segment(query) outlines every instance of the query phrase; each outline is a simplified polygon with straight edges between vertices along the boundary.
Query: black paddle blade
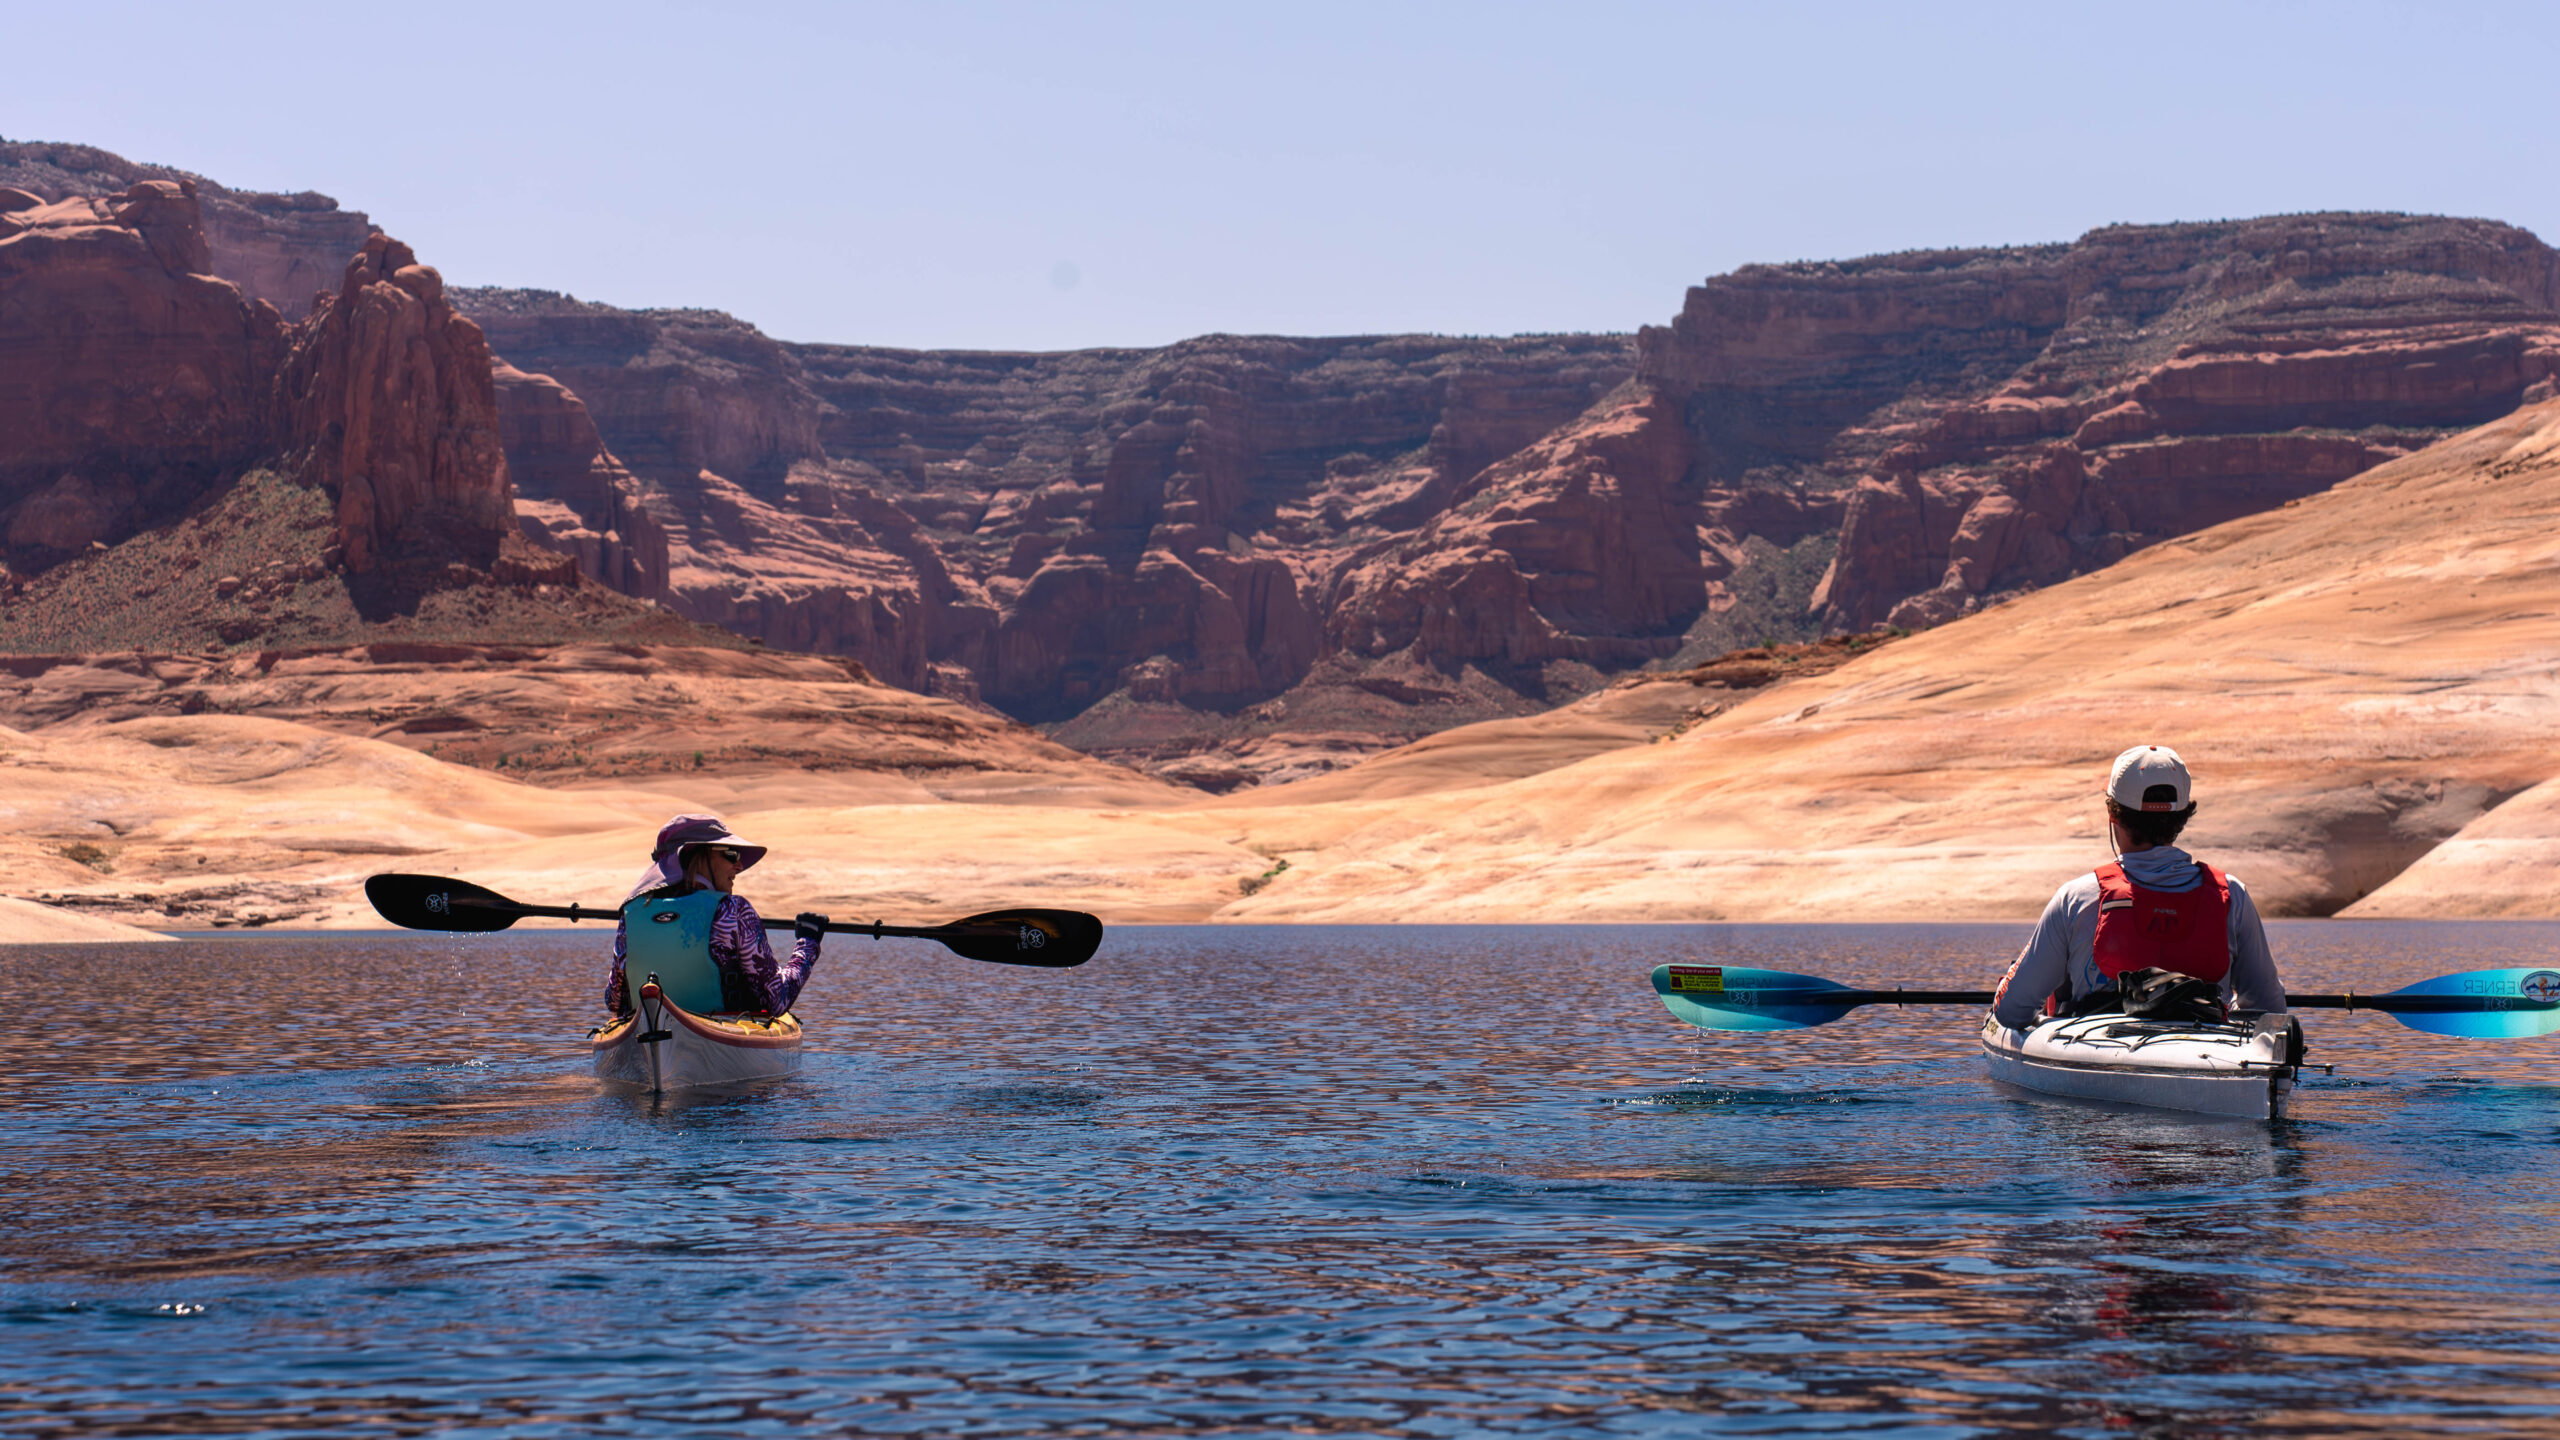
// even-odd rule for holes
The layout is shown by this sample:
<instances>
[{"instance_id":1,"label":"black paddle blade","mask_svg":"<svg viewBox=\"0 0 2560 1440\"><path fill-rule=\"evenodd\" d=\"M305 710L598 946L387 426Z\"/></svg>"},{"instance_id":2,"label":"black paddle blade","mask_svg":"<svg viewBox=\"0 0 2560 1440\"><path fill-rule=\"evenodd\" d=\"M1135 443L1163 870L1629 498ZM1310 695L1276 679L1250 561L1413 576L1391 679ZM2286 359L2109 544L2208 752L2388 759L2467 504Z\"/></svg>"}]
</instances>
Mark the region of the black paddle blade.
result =
<instances>
[{"instance_id":1,"label":"black paddle blade","mask_svg":"<svg viewBox=\"0 0 2560 1440\"><path fill-rule=\"evenodd\" d=\"M943 927L933 938L964 957L989 962L1048 968L1068 968L1080 965L1095 954L1104 933L1099 918L1082 912L1048 909L1013 909L972 916Z\"/></svg>"},{"instance_id":2,"label":"black paddle blade","mask_svg":"<svg viewBox=\"0 0 2560 1440\"><path fill-rule=\"evenodd\" d=\"M404 928L453 932L489 932L507 929L519 918L519 907L502 896L481 887L443 877L401 874L386 874L369 877L365 883L366 896L382 917Z\"/></svg>"}]
</instances>

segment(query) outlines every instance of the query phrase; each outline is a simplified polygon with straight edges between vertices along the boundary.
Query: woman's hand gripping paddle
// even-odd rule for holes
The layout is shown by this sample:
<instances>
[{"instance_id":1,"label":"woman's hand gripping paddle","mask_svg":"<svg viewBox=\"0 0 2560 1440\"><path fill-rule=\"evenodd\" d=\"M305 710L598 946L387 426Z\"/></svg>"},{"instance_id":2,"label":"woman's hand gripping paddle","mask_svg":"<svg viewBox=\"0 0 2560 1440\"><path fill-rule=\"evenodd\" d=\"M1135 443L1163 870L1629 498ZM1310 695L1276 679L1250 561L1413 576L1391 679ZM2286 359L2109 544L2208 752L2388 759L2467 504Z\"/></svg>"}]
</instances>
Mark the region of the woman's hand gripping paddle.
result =
<instances>
[{"instance_id":1,"label":"woman's hand gripping paddle","mask_svg":"<svg viewBox=\"0 0 2560 1440\"><path fill-rule=\"evenodd\" d=\"M1742 967L1672 964L1654 968L1652 986L1673 1015L1702 1029L1747 1031L1799 1028L1827 1023L1869 1004L1939 1004L1988 1006L1994 992L1850 988L1820 977ZM2384 995L2322 994L2289 996L2288 1009L2370 1010L2385 1013L2414 1030L2470 1038L2521 1038L2560 1032L2560 969L2517 968L2465 972L2435 977Z\"/></svg>"},{"instance_id":2,"label":"woman's hand gripping paddle","mask_svg":"<svg viewBox=\"0 0 2560 1440\"><path fill-rule=\"evenodd\" d=\"M1103 937L1103 923L1088 913L1054 909L1016 908L976 915L938 926L919 927L830 922L826 932L932 940L971 960L1045 968L1072 968L1093 957ZM619 907L551 906L523 904L476 885L444 877L389 874L372 876L364 883L368 899L384 918L405 928L451 932L502 931L527 916L599 921L619 917ZM765 919L768 930L791 930L793 920Z\"/></svg>"}]
</instances>

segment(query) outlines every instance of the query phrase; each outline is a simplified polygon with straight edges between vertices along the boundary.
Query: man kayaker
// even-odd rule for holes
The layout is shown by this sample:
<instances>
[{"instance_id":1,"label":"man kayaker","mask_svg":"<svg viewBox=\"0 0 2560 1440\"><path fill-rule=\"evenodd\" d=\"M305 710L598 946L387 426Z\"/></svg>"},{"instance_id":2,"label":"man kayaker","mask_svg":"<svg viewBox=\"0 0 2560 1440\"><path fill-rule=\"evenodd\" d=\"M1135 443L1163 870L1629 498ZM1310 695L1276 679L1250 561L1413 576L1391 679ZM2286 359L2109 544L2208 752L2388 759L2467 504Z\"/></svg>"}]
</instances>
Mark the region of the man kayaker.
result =
<instances>
[{"instance_id":1,"label":"man kayaker","mask_svg":"<svg viewBox=\"0 0 2560 1440\"><path fill-rule=\"evenodd\" d=\"M649 973L658 973L672 998L694 997L693 1010L780 1014L790 1009L817 960L827 916L806 912L795 917L793 949L788 961L779 961L768 944L764 924L750 902L732 892L737 875L762 859L768 848L743 841L715 816L683 814L673 818L658 832L650 863L626 901L617 929L605 998L617 1017L633 1010L626 970L632 956L632 917L644 916ZM687 976L697 982L690 990L683 987ZM715 974L701 974L705 959Z\"/></svg>"},{"instance_id":2,"label":"man kayaker","mask_svg":"<svg viewBox=\"0 0 2560 1440\"><path fill-rule=\"evenodd\" d=\"M2110 835L2118 859L2063 885L2049 901L2030 939L1999 985L1992 1009L1998 1021L2013 1029L2025 1029L2100 992L2144 983L2143 971L2162 971L2215 984L2225 1010L2237 1013L2282 1013L2287 1004L2259 915L2242 882L2189 856L2174 843L2195 813L2190 772L2175 750L2143 744L2116 757L2104 792Z\"/></svg>"}]
</instances>

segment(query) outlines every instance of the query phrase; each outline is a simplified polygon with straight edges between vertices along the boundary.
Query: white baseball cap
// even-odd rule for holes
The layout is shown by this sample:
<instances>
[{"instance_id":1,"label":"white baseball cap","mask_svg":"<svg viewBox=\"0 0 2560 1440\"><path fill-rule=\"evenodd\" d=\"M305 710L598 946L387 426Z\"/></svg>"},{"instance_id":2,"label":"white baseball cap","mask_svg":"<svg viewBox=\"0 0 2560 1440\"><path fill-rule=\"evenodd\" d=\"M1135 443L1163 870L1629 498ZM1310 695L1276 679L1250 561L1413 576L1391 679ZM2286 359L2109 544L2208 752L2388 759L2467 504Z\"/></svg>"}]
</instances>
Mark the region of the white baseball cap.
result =
<instances>
[{"instance_id":1,"label":"white baseball cap","mask_svg":"<svg viewBox=\"0 0 2560 1440\"><path fill-rule=\"evenodd\" d=\"M2124 750L2112 764L2106 794L2127 810L2151 812L2181 812L2192 805L2192 777L2178 753L2164 746L2146 745Z\"/></svg>"}]
</instances>

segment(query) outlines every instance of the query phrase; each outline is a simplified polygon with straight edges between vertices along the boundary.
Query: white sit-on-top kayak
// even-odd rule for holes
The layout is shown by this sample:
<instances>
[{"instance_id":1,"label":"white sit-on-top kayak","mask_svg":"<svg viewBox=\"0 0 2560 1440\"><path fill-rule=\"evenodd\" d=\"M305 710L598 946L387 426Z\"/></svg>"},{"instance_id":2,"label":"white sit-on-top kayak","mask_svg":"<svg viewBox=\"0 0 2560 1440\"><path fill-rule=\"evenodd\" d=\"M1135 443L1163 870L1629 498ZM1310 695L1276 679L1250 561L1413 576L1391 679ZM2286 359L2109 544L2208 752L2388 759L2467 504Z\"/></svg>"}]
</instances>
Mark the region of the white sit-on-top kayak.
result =
<instances>
[{"instance_id":1,"label":"white sit-on-top kayak","mask_svg":"<svg viewBox=\"0 0 2560 1440\"><path fill-rule=\"evenodd\" d=\"M2046 1094L2270 1121L2284 1116L2305 1051L2291 1012L2226 1021L2173 1018L2173 1013L2151 1016L2110 1013L2063 1017L2013 1031L1985 1012L1979 1033L1992 1078ZM1672 963L1654 967L1652 988L1672 1015L1701 1030L1740 1032L1791 1030L1830 1023L1863 1006L1991 1005L1996 992L1849 986L1818 976L1721 964ZM2378 1011L2419 1032L2477 1039L2522 1038L2560 1033L2560 968L2536 966L2478 970L2433 977L2386 993L2290 994L2286 1010Z\"/></svg>"},{"instance_id":2,"label":"white sit-on-top kayak","mask_svg":"<svg viewBox=\"0 0 2560 1440\"><path fill-rule=\"evenodd\" d=\"M1986 1012L1980 1029L1983 1054L1992 1079L2047 1094L2262 1120L2281 1118L2292 1091L2297 1067L2289 1061L2291 1021L2281 1014L2223 1023L2149 1019L2118 1013L2056 1018L2024 1030L2011 1029Z\"/></svg>"}]
</instances>

